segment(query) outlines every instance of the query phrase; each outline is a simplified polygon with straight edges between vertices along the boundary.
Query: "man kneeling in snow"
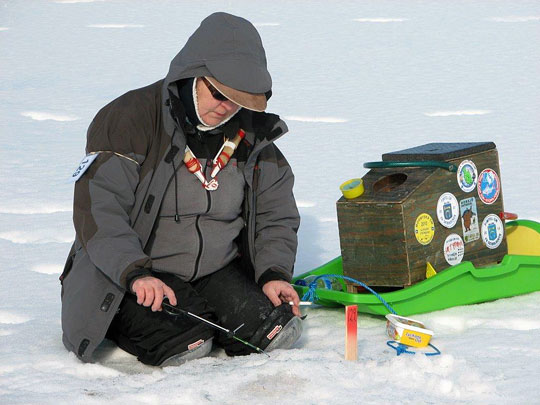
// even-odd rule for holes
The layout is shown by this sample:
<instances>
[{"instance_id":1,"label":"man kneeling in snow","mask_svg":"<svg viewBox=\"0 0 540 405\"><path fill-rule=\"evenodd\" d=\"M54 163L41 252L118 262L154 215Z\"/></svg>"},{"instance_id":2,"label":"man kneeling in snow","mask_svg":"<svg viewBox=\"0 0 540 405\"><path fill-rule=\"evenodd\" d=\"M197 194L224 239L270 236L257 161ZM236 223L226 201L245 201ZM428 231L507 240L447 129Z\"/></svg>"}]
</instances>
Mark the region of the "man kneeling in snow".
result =
<instances>
[{"instance_id":1,"label":"man kneeling in snow","mask_svg":"<svg viewBox=\"0 0 540 405\"><path fill-rule=\"evenodd\" d=\"M62 275L62 315L63 343L83 361L89 361L96 347L106 336L145 364L161 366L179 364L189 359L208 355L214 343L230 355L244 355L254 352L252 348L189 317L171 315L161 308L165 297L173 305L233 330L243 323L236 336L265 351L291 347L300 336L302 329L298 296L290 284L297 247L298 212L292 191L293 175L287 161L273 142L288 130L278 116L263 112L271 93L271 78L267 70L265 52L256 29L247 20L224 13L215 13L206 18L173 60L166 78L146 87L128 92L101 109L89 127L85 159L75 174L74 219L76 238Z\"/></svg>"}]
</instances>

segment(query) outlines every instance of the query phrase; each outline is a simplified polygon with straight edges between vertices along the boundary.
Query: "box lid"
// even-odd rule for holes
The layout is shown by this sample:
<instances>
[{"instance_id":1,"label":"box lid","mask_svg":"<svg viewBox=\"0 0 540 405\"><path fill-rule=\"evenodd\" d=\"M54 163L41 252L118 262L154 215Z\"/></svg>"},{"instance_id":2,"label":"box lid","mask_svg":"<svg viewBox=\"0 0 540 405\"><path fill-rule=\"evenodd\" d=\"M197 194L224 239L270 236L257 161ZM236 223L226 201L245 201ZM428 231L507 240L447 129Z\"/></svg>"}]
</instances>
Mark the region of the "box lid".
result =
<instances>
[{"instance_id":1,"label":"box lid","mask_svg":"<svg viewBox=\"0 0 540 405\"><path fill-rule=\"evenodd\" d=\"M382 161L398 161L402 162L423 161L446 161L477 153L495 149L496 145L492 142L469 142L465 143L431 143L407 149L383 154Z\"/></svg>"}]
</instances>

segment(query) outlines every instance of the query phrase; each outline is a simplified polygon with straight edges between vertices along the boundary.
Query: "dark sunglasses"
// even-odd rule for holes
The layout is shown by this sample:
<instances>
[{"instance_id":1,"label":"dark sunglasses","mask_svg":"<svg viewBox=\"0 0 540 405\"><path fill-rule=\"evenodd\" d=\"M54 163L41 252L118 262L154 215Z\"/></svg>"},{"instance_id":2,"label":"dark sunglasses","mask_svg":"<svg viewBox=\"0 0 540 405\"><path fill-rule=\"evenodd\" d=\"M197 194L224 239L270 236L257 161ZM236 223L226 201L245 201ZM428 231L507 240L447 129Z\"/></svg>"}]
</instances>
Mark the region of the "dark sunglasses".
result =
<instances>
[{"instance_id":1,"label":"dark sunglasses","mask_svg":"<svg viewBox=\"0 0 540 405\"><path fill-rule=\"evenodd\" d=\"M201 77L202 80L210 92L213 98L219 101L225 101L230 100L226 97L215 88L205 77Z\"/></svg>"}]
</instances>

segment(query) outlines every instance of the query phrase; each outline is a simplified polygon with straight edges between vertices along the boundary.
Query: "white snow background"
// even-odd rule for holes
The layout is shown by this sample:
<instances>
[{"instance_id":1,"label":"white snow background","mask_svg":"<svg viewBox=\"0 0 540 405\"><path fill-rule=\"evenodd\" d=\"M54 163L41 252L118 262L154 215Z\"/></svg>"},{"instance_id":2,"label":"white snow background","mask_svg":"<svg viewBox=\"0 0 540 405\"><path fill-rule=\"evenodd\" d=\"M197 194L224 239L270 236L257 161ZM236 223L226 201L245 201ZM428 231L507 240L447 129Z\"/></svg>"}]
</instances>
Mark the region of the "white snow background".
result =
<instances>
[{"instance_id":1,"label":"white snow background","mask_svg":"<svg viewBox=\"0 0 540 405\"><path fill-rule=\"evenodd\" d=\"M445 404L540 404L540 292L478 305L461 307L415 316L436 332L432 341L442 352L442 356L400 355L386 346L385 319L359 313L358 362L344 361L344 309L309 308L304 334L293 350L272 352L270 358L260 355L230 359L217 349L211 357L164 369L143 366L127 354L107 344L99 351L96 364L83 364L61 344L59 275L74 235L72 223L72 185L65 182L83 158L86 128L99 108L126 91L152 83L166 75L170 61L205 16L215 11L227 11L247 18L258 27L265 46L275 88L268 111L279 113L288 123L291 132L277 141L296 173L295 193L302 214L296 275L340 255L335 205L341 181L366 174L362 163L380 159L381 154L430 142L495 141L499 152L505 208L523 218L540 220L540 98L540 1L248 1L183 1L1 0L0 9L0 404L277 404L381 404L416 403Z\"/></svg>"}]
</instances>

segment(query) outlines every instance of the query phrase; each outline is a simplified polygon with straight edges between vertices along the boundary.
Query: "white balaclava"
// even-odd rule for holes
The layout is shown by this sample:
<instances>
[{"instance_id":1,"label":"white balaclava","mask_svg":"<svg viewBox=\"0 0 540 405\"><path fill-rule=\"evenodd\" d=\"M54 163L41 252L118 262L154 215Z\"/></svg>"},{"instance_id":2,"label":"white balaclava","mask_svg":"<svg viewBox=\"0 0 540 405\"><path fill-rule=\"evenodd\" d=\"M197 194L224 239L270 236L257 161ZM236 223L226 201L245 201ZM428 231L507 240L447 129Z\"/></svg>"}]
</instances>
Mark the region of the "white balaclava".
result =
<instances>
[{"instance_id":1,"label":"white balaclava","mask_svg":"<svg viewBox=\"0 0 540 405\"><path fill-rule=\"evenodd\" d=\"M207 126L202 118L199 113L197 94L196 87L197 82L200 78L196 78L193 81L193 85L192 89L193 99L195 110L198 120L203 124L197 125L197 129L201 131L209 131L214 129L224 124L230 120L234 115L236 115L241 108L218 124L214 126Z\"/></svg>"}]
</instances>

